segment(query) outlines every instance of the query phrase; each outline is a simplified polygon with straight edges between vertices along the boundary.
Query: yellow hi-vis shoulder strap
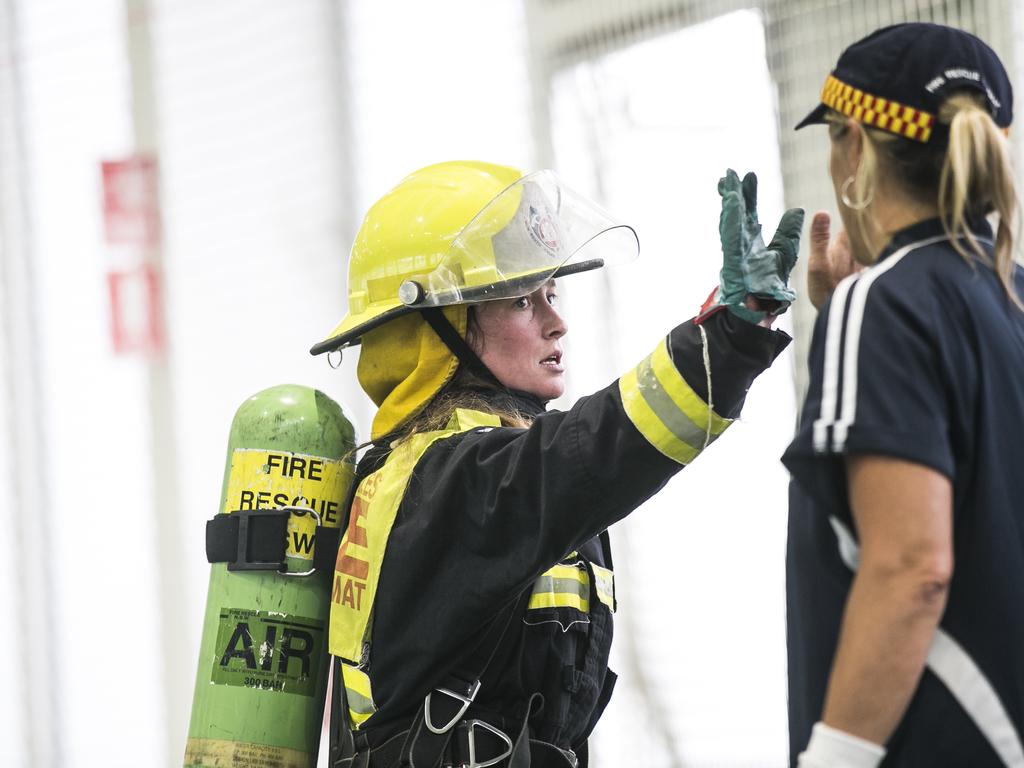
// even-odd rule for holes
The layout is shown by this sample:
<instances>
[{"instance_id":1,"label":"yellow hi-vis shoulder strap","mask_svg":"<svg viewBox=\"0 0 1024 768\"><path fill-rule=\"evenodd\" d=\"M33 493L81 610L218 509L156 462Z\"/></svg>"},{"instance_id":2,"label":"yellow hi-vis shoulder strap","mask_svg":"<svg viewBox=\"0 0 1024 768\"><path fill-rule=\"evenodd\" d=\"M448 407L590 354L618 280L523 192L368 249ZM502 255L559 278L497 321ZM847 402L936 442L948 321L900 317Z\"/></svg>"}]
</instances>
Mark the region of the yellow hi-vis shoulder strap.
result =
<instances>
[{"instance_id":1,"label":"yellow hi-vis shoulder strap","mask_svg":"<svg viewBox=\"0 0 1024 768\"><path fill-rule=\"evenodd\" d=\"M380 574L389 536L414 467L425 452L435 441L472 429L501 426L498 416L459 408L445 430L415 434L395 447L382 468L366 477L358 486L349 515L349 523L340 543L333 580L329 635L329 652L352 664L361 666L368 652L369 630ZM368 684L360 693L365 697L369 696Z\"/></svg>"}]
</instances>

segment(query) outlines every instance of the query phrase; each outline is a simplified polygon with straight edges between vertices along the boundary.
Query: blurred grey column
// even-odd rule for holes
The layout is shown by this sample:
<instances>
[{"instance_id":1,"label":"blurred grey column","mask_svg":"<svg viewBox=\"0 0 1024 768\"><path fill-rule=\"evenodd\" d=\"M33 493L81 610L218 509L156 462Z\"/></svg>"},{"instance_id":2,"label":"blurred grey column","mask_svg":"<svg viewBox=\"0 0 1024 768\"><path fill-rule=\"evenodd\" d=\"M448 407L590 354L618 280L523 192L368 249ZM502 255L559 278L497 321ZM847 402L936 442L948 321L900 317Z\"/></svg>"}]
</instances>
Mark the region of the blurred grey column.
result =
<instances>
[{"instance_id":1,"label":"blurred grey column","mask_svg":"<svg viewBox=\"0 0 1024 768\"><path fill-rule=\"evenodd\" d=\"M157 321L166 338L164 349L148 360L148 391L153 498L150 508L154 516L155 541L149 543L157 569L158 596L162 621L159 629L163 710L158 716L165 725L166 741L165 765L181 765L189 713L189 695L194 672L193 659L185 657L190 646L185 635L185 601L181 586L186 583L183 564L184 550L179 522L182 518L177 483L182 481L178 469L176 407L172 375L170 330L166 315L168 283L163 272L162 232L156 244L144 254L145 261L153 266L160 285ZM161 176L159 149L159 121L152 35L156 6L148 0L126 0L126 42L131 81L131 105L135 155L155 157L158 181Z\"/></svg>"},{"instance_id":2,"label":"blurred grey column","mask_svg":"<svg viewBox=\"0 0 1024 768\"><path fill-rule=\"evenodd\" d=\"M63 766L62 716L57 688L60 677L58 624L54 615L55 593L52 504L44 473L48 461L47 424L41 379L41 349L38 318L43 309L34 267L30 206L31 178L27 164L25 114L22 89L18 9L16 0L0 3L0 325L4 336L0 345L0 393L5 399L0 415L7 415L6 453L10 459L0 479L9 489L6 512L0 519L5 531L9 531L7 555L14 575L15 616L5 622L4 652L16 681L9 687L19 699L20 718L7 733L18 735L23 743L0 746L24 758L24 764L39 768Z\"/></svg>"},{"instance_id":3,"label":"blurred grey column","mask_svg":"<svg viewBox=\"0 0 1024 768\"><path fill-rule=\"evenodd\" d=\"M769 67L778 89L779 134L786 206L802 206L808 211L807 223L817 209L833 213L833 233L840 226L827 166L829 147L826 130L812 127L796 133L792 128L819 100L820 88L844 47L885 25L909 21L923 21L947 24L965 29L987 41L1000 54L1012 78L1019 70L1016 58L1015 33L1021 11L1012 0L893 0L868 4L855 0L764 0ZM806 236L793 280L799 295L794 318L796 349L794 372L798 396L801 401L807 385L806 359L816 314L805 294L806 267L809 250Z\"/></svg>"},{"instance_id":4,"label":"blurred grey column","mask_svg":"<svg viewBox=\"0 0 1024 768\"><path fill-rule=\"evenodd\" d=\"M336 139L333 159L337 205L334 231L338 245L337 260L339 311L347 312L349 251L362 221L362 212L356 209L356 181L363 169L359 168L353 117L355 87L352 81L352 58L353 37L350 4L347 0L328 0L322 5L325 18L324 29L326 36L327 70L330 74L331 92L329 119ZM348 416L363 424L371 424L374 412L370 400L347 397L346 407L355 409ZM346 362L358 360L358 353L352 348L345 351ZM353 375L351 386L358 390L358 383Z\"/></svg>"}]
</instances>

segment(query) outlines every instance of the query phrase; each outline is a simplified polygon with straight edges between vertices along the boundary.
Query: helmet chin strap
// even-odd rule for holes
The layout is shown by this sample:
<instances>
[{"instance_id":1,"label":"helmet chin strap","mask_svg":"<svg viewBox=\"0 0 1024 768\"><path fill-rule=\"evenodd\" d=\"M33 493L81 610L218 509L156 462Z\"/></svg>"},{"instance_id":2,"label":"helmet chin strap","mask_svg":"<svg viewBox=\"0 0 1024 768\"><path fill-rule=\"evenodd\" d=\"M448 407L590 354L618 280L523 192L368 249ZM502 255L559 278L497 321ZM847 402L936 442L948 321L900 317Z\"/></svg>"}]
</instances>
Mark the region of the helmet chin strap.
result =
<instances>
[{"instance_id":1,"label":"helmet chin strap","mask_svg":"<svg viewBox=\"0 0 1024 768\"><path fill-rule=\"evenodd\" d=\"M530 393L512 389L501 383L449 321L440 307L430 307L419 310L424 318L441 340L464 366L479 379L492 385L498 391L519 399L526 399L536 404L538 413L545 411L544 404L537 396Z\"/></svg>"},{"instance_id":2,"label":"helmet chin strap","mask_svg":"<svg viewBox=\"0 0 1024 768\"><path fill-rule=\"evenodd\" d=\"M491 372L465 340L452 325L440 307L431 307L420 310L426 321L449 349L467 369L481 379L493 385L503 391L507 389Z\"/></svg>"}]
</instances>

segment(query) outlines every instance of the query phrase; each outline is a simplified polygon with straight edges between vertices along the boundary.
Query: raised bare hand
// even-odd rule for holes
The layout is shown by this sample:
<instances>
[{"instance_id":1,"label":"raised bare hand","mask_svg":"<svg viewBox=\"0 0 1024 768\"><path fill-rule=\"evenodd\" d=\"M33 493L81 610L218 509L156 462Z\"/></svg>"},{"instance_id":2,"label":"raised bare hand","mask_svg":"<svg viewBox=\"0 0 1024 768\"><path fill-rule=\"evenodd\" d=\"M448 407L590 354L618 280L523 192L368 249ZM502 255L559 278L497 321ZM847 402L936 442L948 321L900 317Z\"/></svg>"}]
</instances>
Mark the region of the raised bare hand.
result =
<instances>
[{"instance_id":1,"label":"raised bare hand","mask_svg":"<svg viewBox=\"0 0 1024 768\"><path fill-rule=\"evenodd\" d=\"M841 228L833 238L830 233L830 217L828 213L820 211L813 216L810 229L810 255L808 261L807 278L808 296L815 308L820 310L838 283L849 275L864 268L853 259L846 231Z\"/></svg>"}]
</instances>

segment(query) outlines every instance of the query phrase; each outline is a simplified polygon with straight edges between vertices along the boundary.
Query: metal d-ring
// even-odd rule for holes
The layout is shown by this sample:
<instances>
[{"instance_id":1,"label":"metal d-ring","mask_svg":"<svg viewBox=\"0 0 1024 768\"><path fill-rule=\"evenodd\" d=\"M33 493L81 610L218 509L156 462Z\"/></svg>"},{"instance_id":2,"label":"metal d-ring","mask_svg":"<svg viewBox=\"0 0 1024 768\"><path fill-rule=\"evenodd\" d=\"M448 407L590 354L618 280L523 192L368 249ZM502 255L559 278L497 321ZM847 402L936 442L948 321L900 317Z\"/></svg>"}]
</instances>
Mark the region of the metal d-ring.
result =
<instances>
[{"instance_id":1,"label":"metal d-ring","mask_svg":"<svg viewBox=\"0 0 1024 768\"><path fill-rule=\"evenodd\" d=\"M478 679L473 685L468 695L463 695L449 689L439 687L428 693L425 698L424 711L424 722L428 729L435 734L442 735L448 732L462 717L474 699L480 687L480 683ZM441 728L434 725L431 718L431 697L433 692L442 693L462 703L460 708L453 718Z\"/></svg>"},{"instance_id":2,"label":"metal d-ring","mask_svg":"<svg viewBox=\"0 0 1024 768\"><path fill-rule=\"evenodd\" d=\"M482 720L473 719L466 722L467 728L467 736L469 747L469 762L465 768L484 768L494 765L508 757L513 752L513 744L508 735L494 726ZM498 737L498 738L506 744L506 749L502 754L483 762L477 762L476 757L475 729L479 727Z\"/></svg>"}]
</instances>

